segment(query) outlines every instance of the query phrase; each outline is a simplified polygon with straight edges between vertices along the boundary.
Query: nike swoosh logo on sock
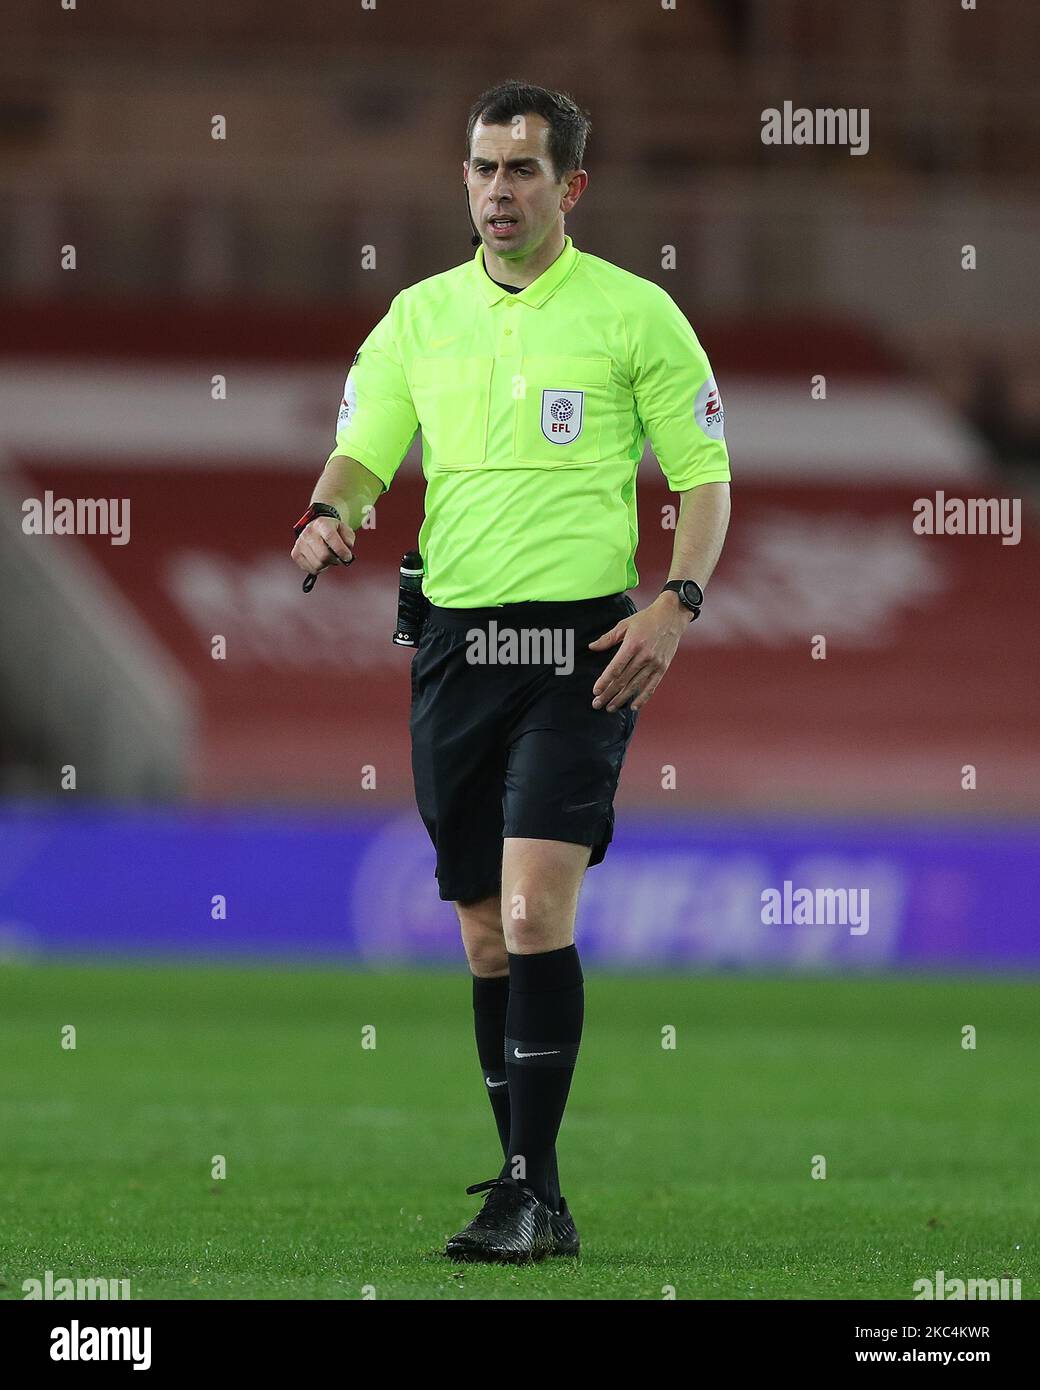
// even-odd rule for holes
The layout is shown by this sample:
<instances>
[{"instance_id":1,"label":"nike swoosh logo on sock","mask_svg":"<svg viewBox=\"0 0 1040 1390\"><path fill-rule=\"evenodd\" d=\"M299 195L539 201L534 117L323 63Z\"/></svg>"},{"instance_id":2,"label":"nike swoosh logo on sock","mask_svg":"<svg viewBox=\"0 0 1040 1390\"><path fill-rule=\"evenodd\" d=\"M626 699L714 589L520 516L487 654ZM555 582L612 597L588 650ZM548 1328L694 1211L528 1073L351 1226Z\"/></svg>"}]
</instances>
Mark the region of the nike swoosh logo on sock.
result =
<instances>
[{"instance_id":1,"label":"nike swoosh logo on sock","mask_svg":"<svg viewBox=\"0 0 1040 1390\"><path fill-rule=\"evenodd\" d=\"M487 1076L485 1079L486 1083L489 1088L494 1087L499 1087L508 1084L508 1081L498 1082L492 1082Z\"/></svg>"},{"instance_id":2,"label":"nike swoosh logo on sock","mask_svg":"<svg viewBox=\"0 0 1040 1390\"><path fill-rule=\"evenodd\" d=\"M514 1047L514 1056L519 1059L548 1055L560 1055L561 1049L547 1051L521 1053L518 1048Z\"/></svg>"}]
</instances>

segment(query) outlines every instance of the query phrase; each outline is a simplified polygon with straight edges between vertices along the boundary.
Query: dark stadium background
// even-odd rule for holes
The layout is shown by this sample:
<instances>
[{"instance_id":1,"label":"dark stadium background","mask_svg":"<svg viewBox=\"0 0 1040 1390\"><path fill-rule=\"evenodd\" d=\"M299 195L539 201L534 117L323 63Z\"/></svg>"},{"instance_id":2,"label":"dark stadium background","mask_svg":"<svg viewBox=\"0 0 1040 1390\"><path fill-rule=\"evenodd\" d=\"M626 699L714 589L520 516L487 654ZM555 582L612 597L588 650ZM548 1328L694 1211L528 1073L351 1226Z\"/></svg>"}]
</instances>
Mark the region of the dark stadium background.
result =
<instances>
[{"instance_id":1,"label":"dark stadium background","mask_svg":"<svg viewBox=\"0 0 1040 1390\"><path fill-rule=\"evenodd\" d=\"M511 75L568 90L591 111L590 186L566 226L578 247L662 283L689 317L711 358L725 403L734 481L732 531L704 612L641 720L623 774L614 847L583 887L577 939L590 976L670 970L676 990L710 989L741 977L815 981L827 1018L846 988L928 980L947 1031L972 1022L970 988L984 976L997 1027L1001 979L1021 1002L1040 964L1037 900L1040 279L1036 272L1040 130L1035 86L1040 10L1023 0L969 9L922 0L681 0L673 11L652 3L403 6L185 0L166 5L23 6L6 19L0 128L0 938L12 1036L33 1078L30 1037L69 1021L47 993L50 967L66 999L96 997L98 970L130 956L207 973L217 963L333 966L346 991L406 970L394 1009L466 979L456 921L436 894L432 851L412 801L407 725L409 653L392 645L397 566L423 515L417 441L358 546L358 564L302 595L289 532L330 450L345 369L397 290L472 256L461 176L465 111L479 90ZM783 105L870 108L869 151L761 143L762 111ZM783 885L870 890L871 927L763 925L761 893ZM130 499L132 537L25 535L22 501L53 496ZM1022 537L916 535L914 502L946 497L1021 499ZM672 497L649 450L640 472L640 605L665 579L673 533L660 524ZM993 1143L1018 1104L1010 1064L989 1124ZM466 999L455 990L457 1045L456 1070L468 1076ZM458 1082L475 1128L490 1129L478 1094ZM44 1128L33 1154L54 1155L63 1140ZM162 973L147 978L161 1014Z\"/></svg>"}]
</instances>

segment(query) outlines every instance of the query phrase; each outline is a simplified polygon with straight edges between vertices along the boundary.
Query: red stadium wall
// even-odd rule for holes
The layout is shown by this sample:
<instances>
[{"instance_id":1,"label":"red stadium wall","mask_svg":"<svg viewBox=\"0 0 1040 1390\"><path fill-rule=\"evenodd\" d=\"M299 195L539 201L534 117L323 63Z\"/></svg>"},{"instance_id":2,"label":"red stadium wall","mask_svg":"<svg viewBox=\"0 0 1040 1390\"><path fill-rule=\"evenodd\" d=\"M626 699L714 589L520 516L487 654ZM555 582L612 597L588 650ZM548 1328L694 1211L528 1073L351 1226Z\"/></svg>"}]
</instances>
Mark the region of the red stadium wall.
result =
<instances>
[{"instance_id":1,"label":"red stadium wall","mask_svg":"<svg viewBox=\"0 0 1040 1390\"><path fill-rule=\"evenodd\" d=\"M737 485L730 538L704 612L641 718L623 776L620 804L725 808L825 807L846 812L1032 810L1040 771L1036 668L1022 659L1040 573L1040 549L1029 534L1012 547L996 536L917 537L911 527L918 488L781 487ZM410 800L407 652L392 645L397 563L414 542L422 515L422 479L401 476L379 504L375 528L361 533L355 567L325 573L309 596L289 558L292 522L305 505L311 484L296 470L234 468L192 460L191 470L64 466L38 459L22 463L27 496L130 498L131 544L116 547L104 536L48 538L44 544L82 546L118 585L196 685L203 717L191 783L200 799L285 798L368 804ZM662 509L675 502L654 470L645 470L640 489L639 603L649 602L667 573L673 532L661 526ZM978 790L963 791L961 768L976 766ZM364 765L376 767L377 790L360 788ZM661 790L663 766L676 767L676 790ZM215 635L227 638L226 660L210 655ZM826 660L811 657L817 636L826 638Z\"/></svg>"}]
</instances>

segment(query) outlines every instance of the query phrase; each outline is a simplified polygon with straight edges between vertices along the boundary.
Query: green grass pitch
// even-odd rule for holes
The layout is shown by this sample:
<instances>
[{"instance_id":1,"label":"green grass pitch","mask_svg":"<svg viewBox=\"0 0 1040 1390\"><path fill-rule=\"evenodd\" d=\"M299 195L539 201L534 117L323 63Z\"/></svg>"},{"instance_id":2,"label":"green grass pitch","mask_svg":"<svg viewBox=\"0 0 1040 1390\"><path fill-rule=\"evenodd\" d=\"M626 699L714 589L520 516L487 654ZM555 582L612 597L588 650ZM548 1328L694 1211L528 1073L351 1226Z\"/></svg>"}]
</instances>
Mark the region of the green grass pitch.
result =
<instances>
[{"instance_id":1,"label":"green grass pitch","mask_svg":"<svg viewBox=\"0 0 1040 1390\"><path fill-rule=\"evenodd\" d=\"M306 1299L439 1299L564 1298L676 1299L910 1299L918 1277L1021 1278L1023 1299L1035 1298L1040 1112L1035 1101L1040 1015L1035 984L1023 981L875 977L855 979L606 974L587 966L585 1036L559 1147L562 1181L584 1242L582 1257L517 1268L449 1264L437 1250L479 1207L462 1189L497 1173L501 1154L474 1052L469 978L461 961L458 973L375 973L294 967L10 963L0 971L0 1298L21 1299L24 1278L128 1277L134 1299ZM61 1048L61 1029L75 1025L76 1050ZM977 1049L962 1048L963 1026L977 1028ZM211 1178L213 1156L226 1157L226 1179ZM826 1179L811 1178L814 1155L826 1157ZM662 1049L662 1028L676 1028L675 1050ZM375 1049L362 1049L364 1026L375 1027Z\"/></svg>"}]
</instances>

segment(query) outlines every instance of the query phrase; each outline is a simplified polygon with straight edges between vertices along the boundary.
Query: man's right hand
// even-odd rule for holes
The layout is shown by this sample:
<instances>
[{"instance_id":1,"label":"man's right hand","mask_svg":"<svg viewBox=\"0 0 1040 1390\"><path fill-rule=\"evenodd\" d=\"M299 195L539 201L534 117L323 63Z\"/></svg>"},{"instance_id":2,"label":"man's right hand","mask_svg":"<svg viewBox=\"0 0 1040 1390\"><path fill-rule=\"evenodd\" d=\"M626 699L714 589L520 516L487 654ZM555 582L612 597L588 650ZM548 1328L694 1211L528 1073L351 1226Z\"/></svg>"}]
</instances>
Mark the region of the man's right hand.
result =
<instances>
[{"instance_id":1,"label":"man's right hand","mask_svg":"<svg viewBox=\"0 0 1040 1390\"><path fill-rule=\"evenodd\" d=\"M306 526L297 539L291 552L291 557L304 572L311 575L317 575L330 566L338 564L350 565L354 558L352 548L355 541L355 532L343 521L337 522L333 517L317 517Z\"/></svg>"}]
</instances>

